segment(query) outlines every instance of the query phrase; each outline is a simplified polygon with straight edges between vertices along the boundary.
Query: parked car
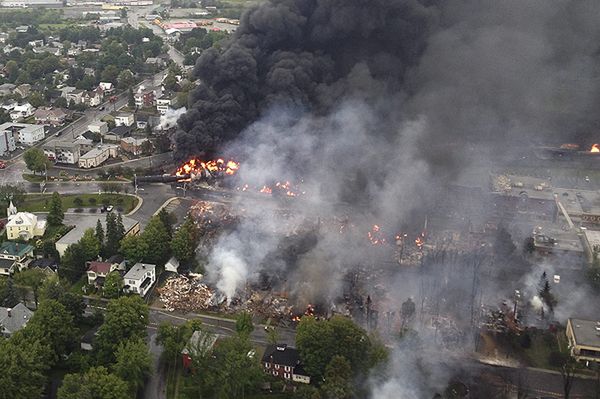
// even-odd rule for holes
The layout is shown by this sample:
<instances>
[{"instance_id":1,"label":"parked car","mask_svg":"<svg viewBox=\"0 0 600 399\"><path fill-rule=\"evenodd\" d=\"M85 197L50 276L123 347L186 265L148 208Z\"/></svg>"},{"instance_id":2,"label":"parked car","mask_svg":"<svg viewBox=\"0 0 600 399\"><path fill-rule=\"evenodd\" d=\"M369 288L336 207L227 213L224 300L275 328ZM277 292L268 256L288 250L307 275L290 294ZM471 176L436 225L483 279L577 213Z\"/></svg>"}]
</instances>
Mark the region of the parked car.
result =
<instances>
[{"instance_id":1,"label":"parked car","mask_svg":"<svg viewBox=\"0 0 600 399\"><path fill-rule=\"evenodd\" d=\"M104 212L110 212L115 208L111 205L104 205L101 209L102 214Z\"/></svg>"}]
</instances>

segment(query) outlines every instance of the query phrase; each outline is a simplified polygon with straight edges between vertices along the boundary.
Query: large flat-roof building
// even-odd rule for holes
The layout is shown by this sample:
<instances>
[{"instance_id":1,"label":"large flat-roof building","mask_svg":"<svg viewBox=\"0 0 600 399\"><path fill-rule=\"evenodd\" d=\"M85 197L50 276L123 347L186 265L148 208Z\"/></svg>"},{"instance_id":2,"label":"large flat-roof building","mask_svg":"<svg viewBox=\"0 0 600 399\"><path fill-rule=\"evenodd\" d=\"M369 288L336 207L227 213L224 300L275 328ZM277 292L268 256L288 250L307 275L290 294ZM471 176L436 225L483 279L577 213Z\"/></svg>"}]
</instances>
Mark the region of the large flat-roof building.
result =
<instances>
[{"instance_id":1,"label":"large flat-roof building","mask_svg":"<svg viewBox=\"0 0 600 399\"><path fill-rule=\"evenodd\" d=\"M23 144L31 145L43 139L45 134L44 131L44 126L33 124L7 122L1 125L0 126L0 138L4 133L9 135L12 134L15 140Z\"/></svg>"},{"instance_id":2,"label":"large flat-roof building","mask_svg":"<svg viewBox=\"0 0 600 399\"><path fill-rule=\"evenodd\" d=\"M116 145L98 145L97 147L82 155L79 158L78 164L80 168L91 168L99 166L111 157L115 157L118 155L118 151L119 147Z\"/></svg>"},{"instance_id":3,"label":"large flat-roof building","mask_svg":"<svg viewBox=\"0 0 600 399\"><path fill-rule=\"evenodd\" d=\"M49 160L57 163L68 164L78 164L81 149L81 145L77 142L59 141L43 146L43 150L45 155L47 156Z\"/></svg>"},{"instance_id":4,"label":"large flat-roof building","mask_svg":"<svg viewBox=\"0 0 600 399\"><path fill-rule=\"evenodd\" d=\"M100 220L105 232L106 230L106 220L103 214L101 217L94 215L81 215L77 217L77 223L74 228L56 242L55 245L56 249L61 257L63 256L67 247L72 244L77 243L87 229L95 229L98 220ZM139 234L140 226L138 221L122 215L123 224L126 236Z\"/></svg>"},{"instance_id":5,"label":"large flat-roof building","mask_svg":"<svg viewBox=\"0 0 600 399\"><path fill-rule=\"evenodd\" d=\"M600 321L596 321L581 319L569 318L567 322L566 334L569 342L569 348L572 356L578 361L587 361L600 362Z\"/></svg>"}]
</instances>

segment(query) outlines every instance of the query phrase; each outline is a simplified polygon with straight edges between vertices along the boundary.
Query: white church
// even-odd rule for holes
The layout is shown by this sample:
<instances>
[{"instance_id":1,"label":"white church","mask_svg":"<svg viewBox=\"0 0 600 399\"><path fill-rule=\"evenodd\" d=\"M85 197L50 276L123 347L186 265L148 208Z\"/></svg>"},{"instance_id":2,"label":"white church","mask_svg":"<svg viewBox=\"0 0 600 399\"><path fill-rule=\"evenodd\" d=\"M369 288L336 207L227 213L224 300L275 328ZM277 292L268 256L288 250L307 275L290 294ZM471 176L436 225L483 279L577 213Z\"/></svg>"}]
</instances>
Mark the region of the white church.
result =
<instances>
[{"instance_id":1,"label":"white church","mask_svg":"<svg viewBox=\"0 0 600 399\"><path fill-rule=\"evenodd\" d=\"M46 220L38 220L38 216L27 212L18 212L16 208L11 201L7 210L8 222L6 225L6 232L8 240L21 239L28 240L34 237L44 236L46 228Z\"/></svg>"}]
</instances>

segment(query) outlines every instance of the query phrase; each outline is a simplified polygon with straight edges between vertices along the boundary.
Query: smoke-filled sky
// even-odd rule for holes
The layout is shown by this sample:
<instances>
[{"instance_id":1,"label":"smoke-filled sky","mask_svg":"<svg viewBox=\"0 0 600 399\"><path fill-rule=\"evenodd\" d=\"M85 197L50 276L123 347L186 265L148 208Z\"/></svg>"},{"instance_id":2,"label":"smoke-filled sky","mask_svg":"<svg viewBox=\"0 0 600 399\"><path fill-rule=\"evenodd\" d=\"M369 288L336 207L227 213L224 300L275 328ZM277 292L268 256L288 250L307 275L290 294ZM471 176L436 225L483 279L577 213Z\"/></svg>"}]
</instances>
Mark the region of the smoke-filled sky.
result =
<instances>
[{"instance_id":1,"label":"smoke-filled sky","mask_svg":"<svg viewBox=\"0 0 600 399\"><path fill-rule=\"evenodd\" d=\"M354 205L352 218L397 226L438 197L437 186L458 177L471 168L485 166L527 146L572 141L585 145L600 140L597 129L600 98L598 50L600 45L600 3L596 0L268 0L245 13L233 38L220 49L208 49L199 59L193 72L202 84L190 94L187 113L180 117L176 153L182 158L203 153L233 156L241 162L239 180L254 187L277 180L302 181L306 195L302 203L303 211L313 216L347 213L340 210L339 203ZM278 221L268 209L251 209L265 221L257 226L254 219L243 221L234 232L222 236L211 255L207 273L230 298L248 280L255 280L281 242L268 233ZM289 273L290 286L326 300L339 293L343 271L366 256L361 248L320 231L319 241L296 262L297 269ZM415 397L412 392L420 389L401 377L389 380L375 397ZM410 283L396 282L398 297L405 299Z\"/></svg>"}]
</instances>

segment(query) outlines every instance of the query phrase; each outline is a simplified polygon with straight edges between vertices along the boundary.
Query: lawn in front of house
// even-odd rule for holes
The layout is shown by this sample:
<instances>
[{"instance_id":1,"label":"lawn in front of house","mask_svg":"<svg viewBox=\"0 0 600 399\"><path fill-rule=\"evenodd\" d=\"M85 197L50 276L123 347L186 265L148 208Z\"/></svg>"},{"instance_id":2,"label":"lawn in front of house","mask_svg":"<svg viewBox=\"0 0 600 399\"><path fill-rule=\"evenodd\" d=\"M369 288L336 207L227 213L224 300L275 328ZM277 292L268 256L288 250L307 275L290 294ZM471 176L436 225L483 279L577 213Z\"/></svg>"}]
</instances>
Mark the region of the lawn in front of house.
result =
<instances>
[{"instance_id":1,"label":"lawn in front of house","mask_svg":"<svg viewBox=\"0 0 600 399\"><path fill-rule=\"evenodd\" d=\"M101 194L65 194L61 195L62 207L64 211L71 208L101 208L104 204L111 205L117 208L122 208L124 213L127 213L134 209L138 202L138 200L135 196L123 194L115 194L103 193ZM50 202L51 198L51 194L30 194L25 196L23 201L18 207L20 211L35 212L48 212Z\"/></svg>"}]
</instances>

